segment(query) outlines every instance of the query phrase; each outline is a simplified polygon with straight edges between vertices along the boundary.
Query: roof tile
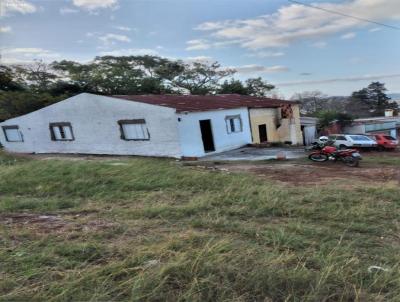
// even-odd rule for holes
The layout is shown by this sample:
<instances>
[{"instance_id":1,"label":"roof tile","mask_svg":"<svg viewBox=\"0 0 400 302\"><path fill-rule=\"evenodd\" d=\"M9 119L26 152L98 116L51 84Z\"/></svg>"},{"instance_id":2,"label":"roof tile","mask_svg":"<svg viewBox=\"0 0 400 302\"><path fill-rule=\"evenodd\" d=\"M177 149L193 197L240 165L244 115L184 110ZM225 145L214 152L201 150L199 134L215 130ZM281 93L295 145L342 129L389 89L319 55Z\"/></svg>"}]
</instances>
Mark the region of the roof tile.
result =
<instances>
[{"instance_id":1,"label":"roof tile","mask_svg":"<svg viewBox=\"0 0 400 302\"><path fill-rule=\"evenodd\" d=\"M115 95L112 97L128 100L146 103L149 104L175 108L179 112L194 112L215 110L230 109L243 107L256 108L276 108L286 104L293 104L297 102L261 97L248 96L236 94L221 94L219 95Z\"/></svg>"}]
</instances>

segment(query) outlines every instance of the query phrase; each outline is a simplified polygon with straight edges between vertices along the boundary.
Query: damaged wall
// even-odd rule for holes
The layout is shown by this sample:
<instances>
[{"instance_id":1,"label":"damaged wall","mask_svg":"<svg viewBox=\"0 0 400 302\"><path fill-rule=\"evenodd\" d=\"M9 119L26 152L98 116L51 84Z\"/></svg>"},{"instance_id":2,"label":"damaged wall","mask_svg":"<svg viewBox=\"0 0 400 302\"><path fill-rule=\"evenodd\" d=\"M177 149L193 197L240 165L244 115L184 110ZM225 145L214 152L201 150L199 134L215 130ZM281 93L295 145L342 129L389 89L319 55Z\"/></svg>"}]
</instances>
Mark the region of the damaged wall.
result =
<instances>
[{"instance_id":1,"label":"damaged wall","mask_svg":"<svg viewBox=\"0 0 400 302\"><path fill-rule=\"evenodd\" d=\"M302 144L303 142L301 128L299 107L296 103L292 105L292 113L293 115L291 119L282 117L280 108L253 108L249 110L249 114L251 123L251 127L253 139L253 143L258 144L260 143L260 139L259 126L265 124L267 129L267 142L281 142L290 141L294 144Z\"/></svg>"}]
</instances>

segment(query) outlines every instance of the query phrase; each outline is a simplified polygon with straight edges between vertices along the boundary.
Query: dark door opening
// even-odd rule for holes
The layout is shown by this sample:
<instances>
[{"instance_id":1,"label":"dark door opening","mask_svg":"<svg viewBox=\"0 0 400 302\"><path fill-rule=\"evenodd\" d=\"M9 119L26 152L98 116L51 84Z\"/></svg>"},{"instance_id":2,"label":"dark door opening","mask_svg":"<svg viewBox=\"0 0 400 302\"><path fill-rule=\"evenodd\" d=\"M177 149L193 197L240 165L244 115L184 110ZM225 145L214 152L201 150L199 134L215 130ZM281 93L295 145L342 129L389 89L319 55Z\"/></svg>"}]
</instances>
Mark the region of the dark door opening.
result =
<instances>
[{"instance_id":1,"label":"dark door opening","mask_svg":"<svg viewBox=\"0 0 400 302\"><path fill-rule=\"evenodd\" d=\"M303 145L306 146L306 139L305 126L303 125L301 125L301 129L303 141Z\"/></svg>"},{"instance_id":2,"label":"dark door opening","mask_svg":"<svg viewBox=\"0 0 400 302\"><path fill-rule=\"evenodd\" d=\"M204 148L205 152L210 152L215 151L215 149L212 131L211 124L211 120L200 120L200 126L203 143Z\"/></svg>"},{"instance_id":3,"label":"dark door opening","mask_svg":"<svg viewBox=\"0 0 400 302\"><path fill-rule=\"evenodd\" d=\"M266 124L263 124L258 126L259 133L260 143L266 142L268 141L267 134L267 129Z\"/></svg>"}]
</instances>

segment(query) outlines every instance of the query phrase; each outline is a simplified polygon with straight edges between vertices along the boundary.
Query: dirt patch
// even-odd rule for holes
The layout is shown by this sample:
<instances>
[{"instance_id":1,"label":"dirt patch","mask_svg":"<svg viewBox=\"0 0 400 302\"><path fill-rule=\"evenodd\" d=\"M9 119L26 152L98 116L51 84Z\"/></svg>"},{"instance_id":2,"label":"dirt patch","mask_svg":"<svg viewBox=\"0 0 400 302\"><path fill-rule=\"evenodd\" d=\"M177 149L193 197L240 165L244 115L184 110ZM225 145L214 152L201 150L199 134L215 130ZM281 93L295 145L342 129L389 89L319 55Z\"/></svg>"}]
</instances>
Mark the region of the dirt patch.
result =
<instances>
[{"instance_id":1,"label":"dirt patch","mask_svg":"<svg viewBox=\"0 0 400 302\"><path fill-rule=\"evenodd\" d=\"M37 214L19 213L17 214L6 214L0 215L0 224L7 226L34 230L39 233L62 233L74 231L94 231L104 229L112 228L117 226L117 224L102 220L96 219L83 222L77 222L59 215L45 215ZM79 213L76 217L80 217Z\"/></svg>"},{"instance_id":2,"label":"dirt patch","mask_svg":"<svg viewBox=\"0 0 400 302\"><path fill-rule=\"evenodd\" d=\"M364 167L354 168L348 167L340 163L334 163L332 162L316 164L315 163L303 164L286 162L284 163L275 163L270 165L266 164L255 164L253 163L236 165L232 164L216 165L215 168L231 172L249 172L261 177L278 181L286 184L299 185L304 185L327 184L333 181L341 180L345 182L365 181L370 182L387 182L391 181L400 183L400 169L397 167Z\"/></svg>"}]
</instances>

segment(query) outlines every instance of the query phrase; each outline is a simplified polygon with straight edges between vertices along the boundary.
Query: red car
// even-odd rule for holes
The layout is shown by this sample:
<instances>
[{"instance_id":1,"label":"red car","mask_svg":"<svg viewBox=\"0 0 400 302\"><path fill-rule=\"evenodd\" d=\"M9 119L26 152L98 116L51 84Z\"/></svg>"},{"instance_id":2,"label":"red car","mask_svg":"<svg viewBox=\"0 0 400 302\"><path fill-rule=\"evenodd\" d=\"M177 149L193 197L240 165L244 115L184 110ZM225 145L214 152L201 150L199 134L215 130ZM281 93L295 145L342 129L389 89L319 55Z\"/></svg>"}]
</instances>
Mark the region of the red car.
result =
<instances>
[{"instance_id":1,"label":"red car","mask_svg":"<svg viewBox=\"0 0 400 302\"><path fill-rule=\"evenodd\" d=\"M370 137L376 141L378 145L378 150L382 150L380 151L391 149L389 150L393 150L398 147L399 141L392 137L392 136L384 134L375 134L370 136Z\"/></svg>"}]
</instances>

